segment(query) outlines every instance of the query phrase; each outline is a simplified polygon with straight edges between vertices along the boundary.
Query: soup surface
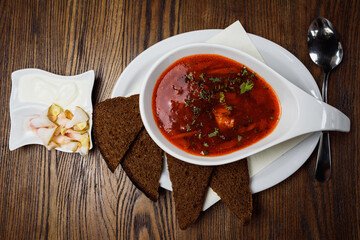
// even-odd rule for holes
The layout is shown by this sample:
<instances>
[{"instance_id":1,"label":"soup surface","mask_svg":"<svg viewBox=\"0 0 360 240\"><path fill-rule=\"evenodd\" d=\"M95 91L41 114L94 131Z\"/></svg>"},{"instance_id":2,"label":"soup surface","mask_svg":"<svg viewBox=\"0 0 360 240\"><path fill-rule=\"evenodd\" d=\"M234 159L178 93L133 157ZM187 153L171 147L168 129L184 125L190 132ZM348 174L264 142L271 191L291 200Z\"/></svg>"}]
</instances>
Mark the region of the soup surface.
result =
<instances>
[{"instance_id":1,"label":"soup surface","mask_svg":"<svg viewBox=\"0 0 360 240\"><path fill-rule=\"evenodd\" d=\"M246 147L260 140L273 131L279 120L281 110L278 99L274 91L267 82L249 68L233 60L219 55L209 54L201 54L182 58L172 64L161 74L155 86L152 98L152 107L155 121L161 132L170 142L179 148L191 154L197 155L216 156L227 154Z\"/></svg>"}]
</instances>

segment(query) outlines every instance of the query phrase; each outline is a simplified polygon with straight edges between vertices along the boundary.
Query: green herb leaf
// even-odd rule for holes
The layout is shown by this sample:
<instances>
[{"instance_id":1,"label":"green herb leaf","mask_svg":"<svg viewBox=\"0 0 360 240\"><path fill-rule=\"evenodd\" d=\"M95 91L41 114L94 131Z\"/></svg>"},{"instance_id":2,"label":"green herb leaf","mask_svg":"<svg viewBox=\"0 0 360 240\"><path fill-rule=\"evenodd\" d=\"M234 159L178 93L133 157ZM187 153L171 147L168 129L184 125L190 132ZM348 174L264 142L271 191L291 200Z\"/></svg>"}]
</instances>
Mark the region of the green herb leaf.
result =
<instances>
[{"instance_id":1,"label":"green herb leaf","mask_svg":"<svg viewBox=\"0 0 360 240\"><path fill-rule=\"evenodd\" d=\"M225 100L225 96L223 92L219 92L220 99L218 100L221 102L223 102Z\"/></svg>"},{"instance_id":2,"label":"green herb leaf","mask_svg":"<svg viewBox=\"0 0 360 240\"><path fill-rule=\"evenodd\" d=\"M186 126L186 130L189 131L191 130L190 126L187 124Z\"/></svg>"},{"instance_id":3,"label":"green herb leaf","mask_svg":"<svg viewBox=\"0 0 360 240\"><path fill-rule=\"evenodd\" d=\"M232 109L232 107L227 105L225 106L227 110L231 111Z\"/></svg>"},{"instance_id":4,"label":"green herb leaf","mask_svg":"<svg viewBox=\"0 0 360 240\"><path fill-rule=\"evenodd\" d=\"M186 75L187 78L191 80L193 79L193 76L188 74L189 75Z\"/></svg>"},{"instance_id":5,"label":"green herb leaf","mask_svg":"<svg viewBox=\"0 0 360 240\"><path fill-rule=\"evenodd\" d=\"M204 156L209 154L208 151L204 150L202 150L201 152L202 156L203 154Z\"/></svg>"},{"instance_id":6,"label":"green herb leaf","mask_svg":"<svg viewBox=\"0 0 360 240\"><path fill-rule=\"evenodd\" d=\"M241 94L242 94L248 91L252 90L252 89L254 85L253 81L249 80L251 81L247 80L247 82L242 83L240 87L241 87Z\"/></svg>"},{"instance_id":7,"label":"green herb leaf","mask_svg":"<svg viewBox=\"0 0 360 240\"><path fill-rule=\"evenodd\" d=\"M218 135L219 134L219 130L220 129L216 128L213 130L215 131L209 134L208 133L208 137L214 137Z\"/></svg>"},{"instance_id":8,"label":"green herb leaf","mask_svg":"<svg viewBox=\"0 0 360 240\"><path fill-rule=\"evenodd\" d=\"M248 72L246 68L244 67L243 69L242 76L248 75Z\"/></svg>"},{"instance_id":9,"label":"green herb leaf","mask_svg":"<svg viewBox=\"0 0 360 240\"><path fill-rule=\"evenodd\" d=\"M190 99L189 99L185 101L185 106L189 106L189 105L191 101Z\"/></svg>"},{"instance_id":10,"label":"green herb leaf","mask_svg":"<svg viewBox=\"0 0 360 240\"><path fill-rule=\"evenodd\" d=\"M199 96L201 99L205 99L205 96L202 90L199 94Z\"/></svg>"},{"instance_id":11,"label":"green herb leaf","mask_svg":"<svg viewBox=\"0 0 360 240\"><path fill-rule=\"evenodd\" d=\"M191 124L194 125L196 121L197 120L193 120Z\"/></svg>"},{"instance_id":12,"label":"green herb leaf","mask_svg":"<svg viewBox=\"0 0 360 240\"><path fill-rule=\"evenodd\" d=\"M206 147L208 147L210 146L206 143L202 144Z\"/></svg>"},{"instance_id":13,"label":"green herb leaf","mask_svg":"<svg viewBox=\"0 0 360 240\"><path fill-rule=\"evenodd\" d=\"M200 108L196 107L193 108L194 113L198 113L200 110Z\"/></svg>"},{"instance_id":14,"label":"green herb leaf","mask_svg":"<svg viewBox=\"0 0 360 240\"><path fill-rule=\"evenodd\" d=\"M219 137L223 139L224 140L225 140L225 136L221 135Z\"/></svg>"},{"instance_id":15,"label":"green herb leaf","mask_svg":"<svg viewBox=\"0 0 360 240\"><path fill-rule=\"evenodd\" d=\"M251 76L249 77L253 78L255 76L255 72L252 72Z\"/></svg>"},{"instance_id":16,"label":"green herb leaf","mask_svg":"<svg viewBox=\"0 0 360 240\"><path fill-rule=\"evenodd\" d=\"M214 137L218 134L214 132L209 134L208 133L208 137Z\"/></svg>"},{"instance_id":17,"label":"green herb leaf","mask_svg":"<svg viewBox=\"0 0 360 240\"><path fill-rule=\"evenodd\" d=\"M214 83L216 82L220 82L220 78L216 77L216 78L209 77L211 78L207 78Z\"/></svg>"},{"instance_id":18,"label":"green herb leaf","mask_svg":"<svg viewBox=\"0 0 360 240\"><path fill-rule=\"evenodd\" d=\"M238 135L237 139L239 140L237 141L241 141L242 140L242 136Z\"/></svg>"},{"instance_id":19,"label":"green herb leaf","mask_svg":"<svg viewBox=\"0 0 360 240\"><path fill-rule=\"evenodd\" d=\"M201 80L204 80L204 73L201 73L200 76Z\"/></svg>"}]
</instances>

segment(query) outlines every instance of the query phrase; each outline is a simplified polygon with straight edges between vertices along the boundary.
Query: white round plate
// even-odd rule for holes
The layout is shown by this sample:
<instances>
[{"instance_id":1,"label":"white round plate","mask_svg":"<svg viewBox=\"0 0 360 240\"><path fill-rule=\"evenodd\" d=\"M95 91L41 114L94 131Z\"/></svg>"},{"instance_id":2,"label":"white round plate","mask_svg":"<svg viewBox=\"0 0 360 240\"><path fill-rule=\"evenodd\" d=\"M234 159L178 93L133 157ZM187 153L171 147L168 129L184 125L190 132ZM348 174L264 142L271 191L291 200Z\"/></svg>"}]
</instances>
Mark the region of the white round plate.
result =
<instances>
[{"instance_id":1,"label":"white round plate","mask_svg":"<svg viewBox=\"0 0 360 240\"><path fill-rule=\"evenodd\" d=\"M135 58L126 68L122 73L114 87L111 97L124 96L129 96L140 92L142 82L151 66L157 59L172 49L191 43L198 43L206 41L221 31L217 30L201 30L180 34L163 40L147 49ZM248 35L262 56L266 64L291 82L308 93L321 100L321 95L318 86L310 73L302 63L293 55L285 49L278 45L268 40L252 34ZM275 185L284 180L294 173L303 165L315 148L320 137L320 133L314 133L273 162L256 174L250 178L250 186L252 193L260 192ZM164 167L160 181L161 187L171 190L171 184L166 165Z\"/></svg>"}]
</instances>

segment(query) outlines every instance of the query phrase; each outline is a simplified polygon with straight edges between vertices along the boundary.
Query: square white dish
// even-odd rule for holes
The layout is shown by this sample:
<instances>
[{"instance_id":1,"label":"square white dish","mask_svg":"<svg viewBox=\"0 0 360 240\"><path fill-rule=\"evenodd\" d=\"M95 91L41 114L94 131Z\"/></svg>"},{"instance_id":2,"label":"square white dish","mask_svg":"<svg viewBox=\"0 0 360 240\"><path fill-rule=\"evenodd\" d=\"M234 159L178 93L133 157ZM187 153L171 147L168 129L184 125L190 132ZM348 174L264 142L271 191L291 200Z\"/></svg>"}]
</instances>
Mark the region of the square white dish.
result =
<instances>
[{"instance_id":1,"label":"square white dish","mask_svg":"<svg viewBox=\"0 0 360 240\"><path fill-rule=\"evenodd\" d=\"M16 149L25 145L34 144L44 145L41 140L34 131L26 130L23 125L26 119L34 115L46 112L52 103L59 104L62 108L67 109L73 112L76 106L81 107L90 117L89 121L90 149L93 147L91 135L92 123L92 115L93 109L91 96L94 83L94 71L91 70L81 74L73 76L64 76L58 75L39 69L22 69L12 73L12 86L10 98L10 112L11 124L9 146L11 151ZM65 152L72 152L61 148L56 148L57 150Z\"/></svg>"}]
</instances>

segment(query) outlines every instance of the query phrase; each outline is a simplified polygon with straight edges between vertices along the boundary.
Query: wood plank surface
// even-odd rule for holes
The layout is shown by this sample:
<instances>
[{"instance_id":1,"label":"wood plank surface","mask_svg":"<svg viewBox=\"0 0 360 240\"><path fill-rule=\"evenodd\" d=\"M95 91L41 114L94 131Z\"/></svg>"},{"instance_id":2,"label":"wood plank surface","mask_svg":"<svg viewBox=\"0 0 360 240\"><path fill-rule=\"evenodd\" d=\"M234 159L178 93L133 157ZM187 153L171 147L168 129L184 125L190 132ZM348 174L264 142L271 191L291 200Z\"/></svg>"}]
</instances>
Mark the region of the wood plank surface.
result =
<instances>
[{"instance_id":1,"label":"wood plank surface","mask_svg":"<svg viewBox=\"0 0 360 240\"><path fill-rule=\"evenodd\" d=\"M360 152L359 148L360 102L360 33L360 1L282 0L239 1L195 0L87 0L52 1L30 0L0 0L0 7L0 172L0 239L324 239L360 239ZM303 62L321 87L322 71L309 59L306 40L307 28L316 16L323 16L332 21L340 34L344 50L344 58L341 64L330 76L328 99L331 104L344 112L351 119L351 133L331 133L333 172L331 180L326 183L318 183L314 178L316 153L293 175L274 187L254 195L254 213L250 224L244 227L222 202L218 203L202 214L197 223L184 231L179 229L176 219L173 198L170 192L161 189L159 202L153 203L137 190L120 167L113 173L108 169L96 145L87 157L55 151L47 151L43 146L31 145L10 152L8 145L10 130L9 100L11 89L11 72L24 68L38 68L58 74L75 75L94 68L96 78L93 93L93 103L109 98L116 81L126 66L138 55L147 48L161 40L177 34L200 29L222 29L239 19L247 31L270 40L286 48Z\"/></svg>"}]
</instances>

